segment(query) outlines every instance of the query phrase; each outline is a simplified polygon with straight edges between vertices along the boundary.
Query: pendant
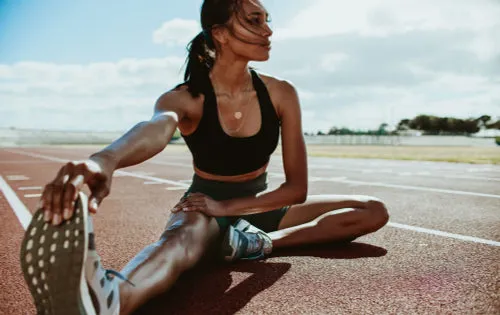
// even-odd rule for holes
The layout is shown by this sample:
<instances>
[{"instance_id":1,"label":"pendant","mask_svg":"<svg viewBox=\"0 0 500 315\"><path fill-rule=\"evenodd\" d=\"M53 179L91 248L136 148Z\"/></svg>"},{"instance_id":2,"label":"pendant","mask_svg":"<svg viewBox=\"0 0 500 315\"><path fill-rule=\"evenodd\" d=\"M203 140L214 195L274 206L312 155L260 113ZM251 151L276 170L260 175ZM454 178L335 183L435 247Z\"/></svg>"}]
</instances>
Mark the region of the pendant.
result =
<instances>
[{"instance_id":1,"label":"pendant","mask_svg":"<svg viewBox=\"0 0 500 315\"><path fill-rule=\"evenodd\" d=\"M238 111L239 112L235 112L234 115L234 117L239 120L240 119L242 118L242 113Z\"/></svg>"}]
</instances>

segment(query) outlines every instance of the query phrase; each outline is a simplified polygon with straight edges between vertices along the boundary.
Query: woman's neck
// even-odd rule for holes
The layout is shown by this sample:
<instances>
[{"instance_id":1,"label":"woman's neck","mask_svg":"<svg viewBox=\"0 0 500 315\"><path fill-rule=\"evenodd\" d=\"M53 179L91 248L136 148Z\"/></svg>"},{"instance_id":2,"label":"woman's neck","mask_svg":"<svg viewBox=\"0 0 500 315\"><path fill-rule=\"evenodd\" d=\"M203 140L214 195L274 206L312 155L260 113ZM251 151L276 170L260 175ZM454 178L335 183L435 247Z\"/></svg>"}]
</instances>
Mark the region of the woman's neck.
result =
<instances>
[{"instance_id":1,"label":"woman's neck","mask_svg":"<svg viewBox=\"0 0 500 315\"><path fill-rule=\"evenodd\" d=\"M219 93L234 95L246 90L250 86L251 76L248 67L248 62L229 62L222 59L217 59L210 73L210 77L217 87Z\"/></svg>"}]
</instances>

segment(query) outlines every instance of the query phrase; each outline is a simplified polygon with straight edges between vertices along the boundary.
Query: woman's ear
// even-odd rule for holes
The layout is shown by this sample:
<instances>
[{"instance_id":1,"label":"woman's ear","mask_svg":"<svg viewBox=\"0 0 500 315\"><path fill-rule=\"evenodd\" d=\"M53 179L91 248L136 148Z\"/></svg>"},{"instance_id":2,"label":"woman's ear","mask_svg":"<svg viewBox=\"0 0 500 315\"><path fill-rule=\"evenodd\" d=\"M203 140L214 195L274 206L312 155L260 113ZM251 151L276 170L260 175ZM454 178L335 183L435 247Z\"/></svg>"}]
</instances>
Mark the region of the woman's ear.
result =
<instances>
[{"instance_id":1,"label":"woman's ear","mask_svg":"<svg viewBox=\"0 0 500 315\"><path fill-rule=\"evenodd\" d=\"M212 29L212 37L214 40L214 41L219 43L220 44L226 44L228 40L228 31L225 26L214 26Z\"/></svg>"}]
</instances>

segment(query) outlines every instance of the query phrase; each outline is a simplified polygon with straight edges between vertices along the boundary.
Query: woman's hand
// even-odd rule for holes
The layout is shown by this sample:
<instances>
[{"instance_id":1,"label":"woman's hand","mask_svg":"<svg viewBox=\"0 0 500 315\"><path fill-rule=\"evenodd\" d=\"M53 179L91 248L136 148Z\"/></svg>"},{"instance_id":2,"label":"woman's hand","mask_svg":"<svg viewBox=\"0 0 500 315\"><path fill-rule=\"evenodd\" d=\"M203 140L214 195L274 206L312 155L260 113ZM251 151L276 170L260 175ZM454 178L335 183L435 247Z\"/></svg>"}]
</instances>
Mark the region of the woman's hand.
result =
<instances>
[{"instance_id":1,"label":"woman's hand","mask_svg":"<svg viewBox=\"0 0 500 315\"><path fill-rule=\"evenodd\" d=\"M41 198L39 202L38 209L44 209L44 220L48 222L52 221L52 224L57 225L72 217L74 209L74 203L77 198L79 192L86 183L90 189L91 193L88 206L90 212L96 213L98 206L109 193L112 179L112 168L104 167L105 163L99 163L91 159L87 160L69 162L62 167L53 181L45 186Z\"/></svg>"},{"instance_id":2,"label":"woman's hand","mask_svg":"<svg viewBox=\"0 0 500 315\"><path fill-rule=\"evenodd\" d=\"M223 202L214 200L208 196L201 193L189 193L186 198L182 198L179 202L172 210L173 213L180 211L188 212L195 211L204 213L208 216L215 217L221 217L226 215L225 211L225 207Z\"/></svg>"}]
</instances>

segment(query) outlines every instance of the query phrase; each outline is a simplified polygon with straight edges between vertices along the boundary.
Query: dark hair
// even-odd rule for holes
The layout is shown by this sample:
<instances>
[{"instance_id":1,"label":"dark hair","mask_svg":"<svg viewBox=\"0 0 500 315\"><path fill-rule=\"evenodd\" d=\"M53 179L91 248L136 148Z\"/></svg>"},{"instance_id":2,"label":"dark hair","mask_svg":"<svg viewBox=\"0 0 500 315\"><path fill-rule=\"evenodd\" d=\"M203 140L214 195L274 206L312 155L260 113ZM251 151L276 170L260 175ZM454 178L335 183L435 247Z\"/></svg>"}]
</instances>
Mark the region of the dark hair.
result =
<instances>
[{"instance_id":1,"label":"dark hair","mask_svg":"<svg viewBox=\"0 0 500 315\"><path fill-rule=\"evenodd\" d=\"M214 26L226 24L230 19L233 13L238 11L241 4L241 0L204 0L201 9L200 17L202 30L187 46L188 54L186 61L186 68L184 76L184 84L188 86L188 91L193 97L197 97L202 92L208 78L208 74L215 62L215 42L213 41L211 31Z\"/></svg>"}]
</instances>

